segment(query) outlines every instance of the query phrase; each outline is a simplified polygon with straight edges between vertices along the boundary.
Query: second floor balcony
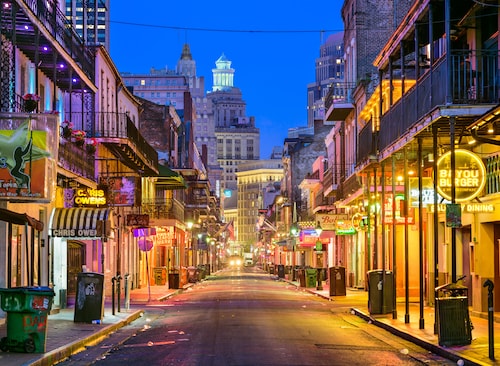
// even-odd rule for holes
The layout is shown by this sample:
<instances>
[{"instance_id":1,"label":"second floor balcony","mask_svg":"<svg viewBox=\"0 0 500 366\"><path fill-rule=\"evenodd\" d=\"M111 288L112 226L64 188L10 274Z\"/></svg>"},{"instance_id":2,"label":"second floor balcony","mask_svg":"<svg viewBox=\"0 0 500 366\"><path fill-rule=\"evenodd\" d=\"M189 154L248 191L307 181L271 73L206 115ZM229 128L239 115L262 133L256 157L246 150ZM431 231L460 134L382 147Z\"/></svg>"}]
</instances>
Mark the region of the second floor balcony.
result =
<instances>
[{"instance_id":1,"label":"second floor balcony","mask_svg":"<svg viewBox=\"0 0 500 366\"><path fill-rule=\"evenodd\" d=\"M432 72L427 72L397 101L382 115L378 135L378 143L377 150L381 151L405 136L406 140L412 136L406 137L414 127L418 126L418 130L423 130L432 123L438 123L442 120L442 132L446 132L450 117L455 115L457 123L465 127L478 117L497 104L499 96L498 92L500 88L496 67L499 57L498 52L461 52L451 53L449 63L444 56L435 66Z\"/></svg>"},{"instance_id":2,"label":"second floor balcony","mask_svg":"<svg viewBox=\"0 0 500 366\"><path fill-rule=\"evenodd\" d=\"M144 214L148 214L151 219L159 219L176 220L180 222L184 222L184 207L183 203L174 197L164 198L160 198L156 197L158 198L145 199L144 198L141 207L141 209Z\"/></svg>"},{"instance_id":3,"label":"second floor balcony","mask_svg":"<svg viewBox=\"0 0 500 366\"><path fill-rule=\"evenodd\" d=\"M336 83L332 84L325 98L325 120L330 121L343 121L354 108L354 102L353 95L356 85L355 83L343 82L345 83Z\"/></svg>"},{"instance_id":4,"label":"second floor balcony","mask_svg":"<svg viewBox=\"0 0 500 366\"><path fill-rule=\"evenodd\" d=\"M158 152L148 143L130 118L126 113L106 112L88 113L74 112L65 114L67 119L69 119L73 125L85 131L87 137L93 137L103 144L117 156L122 158L123 163L132 169L140 172L146 175L158 173Z\"/></svg>"}]
</instances>

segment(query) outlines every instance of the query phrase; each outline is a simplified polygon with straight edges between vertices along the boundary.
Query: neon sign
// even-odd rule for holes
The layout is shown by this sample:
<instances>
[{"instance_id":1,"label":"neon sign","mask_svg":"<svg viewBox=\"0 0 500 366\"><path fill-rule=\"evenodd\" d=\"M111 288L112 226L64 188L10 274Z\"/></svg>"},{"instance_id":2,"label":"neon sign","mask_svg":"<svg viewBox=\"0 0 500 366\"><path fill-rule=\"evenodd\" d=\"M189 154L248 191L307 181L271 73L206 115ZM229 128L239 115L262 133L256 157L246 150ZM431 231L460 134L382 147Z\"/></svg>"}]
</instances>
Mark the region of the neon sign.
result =
<instances>
[{"instance_id":1,"label":"neon sign","mask_svg":"<svg viewBox=\"0 0 500 366\"><path fill-rule=\"evenodd\" d=\"M455 149L455 179L452 183L451 156L451 150L440 157L437 162L437 189L439 194L447 200L451 200L451 191L453 186L455 189L455 202L461 202L470 201L481 193L486 183L486 169L481 159L477 155L467 150Z\"/></svg>"}]
</instances>

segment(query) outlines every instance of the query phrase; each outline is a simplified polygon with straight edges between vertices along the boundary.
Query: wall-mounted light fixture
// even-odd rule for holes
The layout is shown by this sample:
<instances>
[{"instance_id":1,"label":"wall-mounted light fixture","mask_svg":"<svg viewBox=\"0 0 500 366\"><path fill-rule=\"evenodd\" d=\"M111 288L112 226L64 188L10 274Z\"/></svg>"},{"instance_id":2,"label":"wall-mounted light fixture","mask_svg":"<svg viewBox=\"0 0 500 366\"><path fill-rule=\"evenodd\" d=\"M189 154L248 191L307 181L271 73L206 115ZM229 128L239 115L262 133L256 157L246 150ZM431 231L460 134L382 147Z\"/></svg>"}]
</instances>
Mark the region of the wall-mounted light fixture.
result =
<instances>
[{"instance_id":1,"label":"wall-mounted light fixture","mask_svg":"<svg viewBox=\"0 0 500 366\"><path fill-rule=\"evenodd\" d=\"M316 224L315 230L318 236L320 236L323 230L321 226L319 221L317 221L317 226Z\"/></svg>"}]
</instances>

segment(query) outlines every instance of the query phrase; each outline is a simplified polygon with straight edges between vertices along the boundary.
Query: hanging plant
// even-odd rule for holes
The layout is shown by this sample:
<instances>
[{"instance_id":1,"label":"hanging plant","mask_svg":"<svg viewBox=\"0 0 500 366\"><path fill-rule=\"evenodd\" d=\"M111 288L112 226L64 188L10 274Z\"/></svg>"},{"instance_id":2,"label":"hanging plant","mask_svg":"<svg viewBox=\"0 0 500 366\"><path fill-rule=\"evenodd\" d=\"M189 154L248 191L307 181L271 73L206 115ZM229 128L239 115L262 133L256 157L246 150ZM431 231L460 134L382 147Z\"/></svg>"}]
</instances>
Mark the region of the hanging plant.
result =
<instances>
[{"instance_id":1,"label":"hanging plant","mask_svg":"<svg viewBox=\"0 0 500 366\"><path fill-rule=\"evenodd\" d=\"M72 137L73 133L73 128L72 130L73 125L72 122L65 120L61 125L61 130L62 128L61 134L65 139L69 139Z\"/></svg>"},{"instance_id":2,"label":"hanging plant","mask_svg":"<svg viewBox=\"0 0 500 366\"><path fill-rule=\"evenodd\" d=\"M86 150L89 155L93 155L96 151L97 141L95 138L89 138L88 140L87 138Z\"/></svg>"},{"instance_id":3,"label":"hanging plant","mask_svg":"<svg viewBox=\"0 0 500 366\"><path fill-rule=\"evenodd\" d=\"M81 130L73 130L72 132L72 136L76 145L82 148L85 143L85 138L86 134L85 131Z\"/></svg>"},{"instance_id":4,"label":"hanging plant","mask_svg":"<svg viewBox=\"0 0 500 366\"><path fill-rule=\"evenodd\" d=\"M38 106L38 102L40 101L40 97L36 94L33 94L29 93L27 94L26 94L22 97L24 101L24 107L25 111L30 112L32 112L36 110Z\"/></svg>"}]
</instances>

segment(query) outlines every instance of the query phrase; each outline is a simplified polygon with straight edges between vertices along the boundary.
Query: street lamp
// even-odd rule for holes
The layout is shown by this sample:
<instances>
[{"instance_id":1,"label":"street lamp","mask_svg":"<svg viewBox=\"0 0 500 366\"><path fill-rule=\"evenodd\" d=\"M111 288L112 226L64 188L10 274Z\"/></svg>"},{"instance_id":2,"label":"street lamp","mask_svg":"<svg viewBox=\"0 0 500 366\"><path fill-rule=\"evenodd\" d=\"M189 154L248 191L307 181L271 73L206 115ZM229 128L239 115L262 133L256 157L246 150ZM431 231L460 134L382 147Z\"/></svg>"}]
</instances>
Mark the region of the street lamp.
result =
<instances>
[{"instance_id":1,"label":"street lamp","mask_svg":"<svg viewBox=\"0 0 500 366\"><path fill-rule=\"evenodd\" d=\"M187 229L189 233L188 242L188 254L190 250L192 254L191 255L193 261L193 254L195 253L193 249L194 245L192 238L193 235L192 230L194 223L190 220L186 222ZM189 265L189 263L186 264Z\"/></svg>"},{"instance_id":2,"label":"street lamp","mask_svg":"<svg viewBox=\"0 0 500 366\"><path fill-rule=\"evenodd\" d=\"M317 290L323 290L322 282L321 277L321 268L318 263L316 263L317 267ZM322 245L321 242L320 236L323 230L321 226L319 221L317 221L317 224L315 228L316 233L318 237L317 241L317 245L316 249L318 249L319 245ZM322 247L320 247L321 249L322 251Z\"/></svg>"}]
</instances>

